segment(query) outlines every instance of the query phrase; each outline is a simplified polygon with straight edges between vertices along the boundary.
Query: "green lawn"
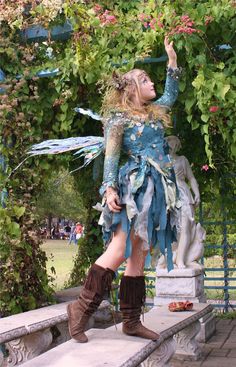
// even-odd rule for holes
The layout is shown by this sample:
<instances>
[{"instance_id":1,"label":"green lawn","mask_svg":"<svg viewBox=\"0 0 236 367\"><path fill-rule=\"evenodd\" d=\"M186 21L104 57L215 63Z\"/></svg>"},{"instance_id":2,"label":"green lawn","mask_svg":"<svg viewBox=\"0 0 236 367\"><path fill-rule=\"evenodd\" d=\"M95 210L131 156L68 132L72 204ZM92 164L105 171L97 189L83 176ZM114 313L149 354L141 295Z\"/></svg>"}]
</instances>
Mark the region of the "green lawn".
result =
<instances>
[{"instance_id":1,"label":"green lawn","mask_svg":"<svg viewBox=\"0 0 236 367\"><path fill-rule=\"evenodd\" d=\"M54 284L55 290L59 290L64 288L64 283L68 280L70 272L73 266L73 259L77 252L77 248L74 244L68 245L68 241L60 240L48 240L42 245L42 249L46 252L48 259L47 265L48 273L56 277ZM219 256L213 256L213 257L205 259L205 267L223 267L223 259ZM208 299L219 299L219 300L223 298L223 290L205 290ZM223 281L206 281L204 285L224 285ZM218 272L208 272L207 275L209 277L216 277L223 276L223 272ZM230 290L230 300L236 300L236 294L235 290ZM233 268L235 267L235 259L229 259L229 266ZM51 269L52 265L56 271L56 275L52 274ZM232 277L236 277L236 269L235 272L231 272L230 275ZM232 286L236 286L236 281L231 281L230 284ZM149 276L155 276L155 273L150 273Z\"/></svg>"},{"instance_id":2,"label":"green lawn","mask_svg":"<svg viewBox=\"0 0 236 367\"><path fill-rule=\"evenodd\" d=\"M223 268L223 260L221 256L216 255L209 258L205 259L204 264L206 268ZM224 293L222 289L217 290L217 289L213 290L211 289L207 289L205 290L208 299L215 299L222 300L224 297ZM223 277L225 272L221 271L209 271L207 272L206 273L207 277L215 278L216 277ZM224 286L224 281L222 280L213 280L209 281L205 280L205 285L210 286ZM229 299L232 300L236 300L236 290L234 289L230 289L229 292ZM235 268L235 259L228 259L228 264L230 268ZM230 271L229 273L229 277L236 278L236 268L235 271ZM231 286L236 286L236 282L235 280L231 280L228 285Z\"/></svg>"},{"instance_id":3,"label":"green lawn","mask_svg":"<svg viewBox=\"0 0 236 367\"><path fill-rule=\"evenodd\" d=\"M68 280L70 272L73 266L73 260L77 252L78 248L75 244L68 245L68 241L64 240L48 240L42 245L42 249L46 252L48 259L47 266L48 274L54 276L55 280L53 284L55 289L56 290L60 290L64 288L64 283ZM56 275L52 273L51 267L54 267L56 271Z\"/></svg>"}]
</instances>

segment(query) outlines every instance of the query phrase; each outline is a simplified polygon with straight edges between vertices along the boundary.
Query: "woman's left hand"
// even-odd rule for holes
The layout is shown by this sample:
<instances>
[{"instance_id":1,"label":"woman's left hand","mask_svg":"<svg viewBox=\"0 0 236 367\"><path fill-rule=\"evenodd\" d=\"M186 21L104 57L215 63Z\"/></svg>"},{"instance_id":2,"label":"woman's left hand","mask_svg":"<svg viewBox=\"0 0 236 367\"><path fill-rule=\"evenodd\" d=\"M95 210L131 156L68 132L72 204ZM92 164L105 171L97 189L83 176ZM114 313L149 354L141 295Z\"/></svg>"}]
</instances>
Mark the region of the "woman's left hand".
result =
<instances>
[{"instance_id":1,"label":"woman's left hand","mask_svg":"<svg viewBox=\"0 0 236 367\"><path fill-rule=\"evenodd\" d=\"M177 56L175 51L173 47L173 41L169 42L169 40L167 36L166 35L164 42L166 52L168 56L169 60L168 66L174 68L178 67L177 66Z\"/></svg>"}]
</instances>

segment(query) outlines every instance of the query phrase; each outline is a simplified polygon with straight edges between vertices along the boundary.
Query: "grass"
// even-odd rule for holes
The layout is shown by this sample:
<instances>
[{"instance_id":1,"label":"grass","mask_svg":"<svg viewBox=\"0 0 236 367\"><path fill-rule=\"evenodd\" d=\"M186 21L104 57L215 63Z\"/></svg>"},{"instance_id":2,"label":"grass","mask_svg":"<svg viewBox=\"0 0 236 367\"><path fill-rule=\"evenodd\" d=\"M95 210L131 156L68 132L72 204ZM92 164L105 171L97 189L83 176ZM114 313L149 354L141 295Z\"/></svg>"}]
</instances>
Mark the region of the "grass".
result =
<instances>
[{"instance_id":1,"label":"grass","mask_svg":"<svg viewBox=\"0 0 236 367\"><path fill-rule=\"evenodd\" d=\"M71 271L73 267L73 260L77 253L77 248L74 244L68 245L68 241L60 240L48 240L42 245L42 249L46 252L48 259L47 266L48 274L55 277L54 286L55 290L60 290L64 288L64 284L68 279ZM216 267L223 267L223 260L221 256L213 256L205 259L204 263L205 267L211 268ZM206 289L205 291L208 299L214 299L222 301L224 297L223 290L212 290ZM223 277L223 272L213 271L211 272L207 272L208 277ZM224 281L219 281L205 281L205 285L224 285ZM230 300L236 300L236 290L229 290ZM228 261L231 268L235 267L235 259L229 259ZM230 272L230 277L236 277L236 268L234 272ZM54 267L56 271L56 275L52 274L51 267ZM236 281L230 281L229 285L236 286ZM149 273L150 276L155 276L155 273ZM148 291L152 294L152 289Z\"/></svg>"},{"instance_id":2,"label":"grass","mask_svg":"<svg viewBox=\"0 0 236 367\"><path fill-rule=\"evenodd\" d=\"M204 259L204 266L207 268L223 268L223 260L221 256L217 255L212 257ZM224 291L221 289L206 289L205 291L208 299L212 299L221 300L224 298ZM222 280L213 280L209 281L205 280L204 284L208 286L224 286L224 281ZM206 271L206 276L211 278L218 277L223 277L225 272L221 271L208 271L207 273ZM230 290L229 291L229 299L232 300L236 300L236 289ZM231 268L235 268L235 259L228 259L228 266ZM236 268L235 271L230 271L229 273L229 277L231 277L236 278ZM228 285L231 286L236 286L236 282L235 280L231 280Z\"/></svg>"},{"instance_id":3,"label":"grass","mask_svg":"<svg viewBox=\"0 0 236 367\"><path fill-rule=\"evenodd\" d=\"M64 288L64 283L69 279L69 275L73 267L73 260L77 253L78 248L75 244L68 245L68 240L48 240L40 247L45 251L48 258L47 264L47 268L48 274L53 276L55 279L53 286L55 290L60 290ZM53 273L51 269L53 267L55 268L56 274Z\"/></svg>"}]
</instances>

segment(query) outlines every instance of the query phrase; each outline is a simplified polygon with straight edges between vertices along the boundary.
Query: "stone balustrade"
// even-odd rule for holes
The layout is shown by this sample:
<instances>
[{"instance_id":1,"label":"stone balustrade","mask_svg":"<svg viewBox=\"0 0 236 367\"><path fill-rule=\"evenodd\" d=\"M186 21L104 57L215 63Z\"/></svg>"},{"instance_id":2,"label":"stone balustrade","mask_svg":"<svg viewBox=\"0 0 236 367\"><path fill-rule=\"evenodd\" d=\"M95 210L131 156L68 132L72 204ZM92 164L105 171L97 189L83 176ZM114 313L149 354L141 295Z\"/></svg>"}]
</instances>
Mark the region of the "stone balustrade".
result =
<instances>
[{"instance_id":1,"label":"stone balustrade","mask_svg":"<svg viewBox=\"0 0 236 367\"><path fill-rule=\"evenodd\" d=\"M113 326L106 329L91 329L87 331L89 342L84 344L77 343L72 340L65 342L43 354L23 364L24 367L63 367L67 366L74 367L80 366L87 367L99 367L103 366L116 367L168 367L168 362L175 353L180 357L191 360L198 360L201 356L201 350L198 343L195 338L200 329L200 324L199 320L209 313L213 309L210 305L198 303L194 305L193 310L181 312L169 312L167 305L156 306L145 314L145 318L144 325L160 333L160 339L156 341L152 341L135 337L124 335L121 330L121 324L119 324L117 329Z\"/></svg>"},{"instance_id":2,"label":"stone balustrade","mask_svg":"<svg viewBox=\"0 0 236 367\"><path fill-rule=\"evenodd\" d=\"M67 341L70 339L67 322L68 318L66 310L67 302L57 304L30 311L14 315L0 319L0 344L4 344L9 353L7 360L7 367L19 365L30 359L34 358L47 350ZM99 308L90 319L87 328L92 328L98 322L109 322L112 318L110 307L110 303L107 301L103 301ZM0 348L0 367L3 365L3 353Z\"/></svg>"}]
</instances>

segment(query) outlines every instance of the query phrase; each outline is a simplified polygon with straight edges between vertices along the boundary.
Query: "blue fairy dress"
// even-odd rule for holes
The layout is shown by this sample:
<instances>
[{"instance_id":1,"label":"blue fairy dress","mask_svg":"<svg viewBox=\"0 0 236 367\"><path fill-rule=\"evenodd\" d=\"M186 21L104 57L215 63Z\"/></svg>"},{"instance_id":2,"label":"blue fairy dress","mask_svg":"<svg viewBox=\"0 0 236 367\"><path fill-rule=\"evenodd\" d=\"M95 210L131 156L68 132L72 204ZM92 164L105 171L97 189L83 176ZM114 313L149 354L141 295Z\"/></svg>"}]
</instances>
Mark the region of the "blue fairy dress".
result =
<instances>
[{"instance_id":1,"label":"blue fairy dress","mask_svg":"<svg viewBox=\"0 0 236 367\"><path fill-rule=\"evenodd\" d=\"M146 267L150 264L150 248L159 246L161 253L167 256L167 262L168 270L173 269L171 245L175 239L176 211L180 205L177 196L177 190L172 162L168 152L168 146L164 137L164 128L161 120L152 118L145 119L122 111L113 111L104 121L105 143L106 151L105 155L103 183L100 192L103 196L107 187L113 187L117 189L122 207L122 210L118 213L111 212L104 200L103 211L99 222L102 226L105 243L109 243L119 224L122 230L127 233L125 257L129 257L132 251L131 236L131 229L138 236L143 250L148 252L146 259ZM170 109L178 96L178 84L179 74L177 69L168 68L164 93L161 98L152 103ZM126 163L119 167L120 153L125 152L126 158Z\"/></svg>"}]
</instances>

